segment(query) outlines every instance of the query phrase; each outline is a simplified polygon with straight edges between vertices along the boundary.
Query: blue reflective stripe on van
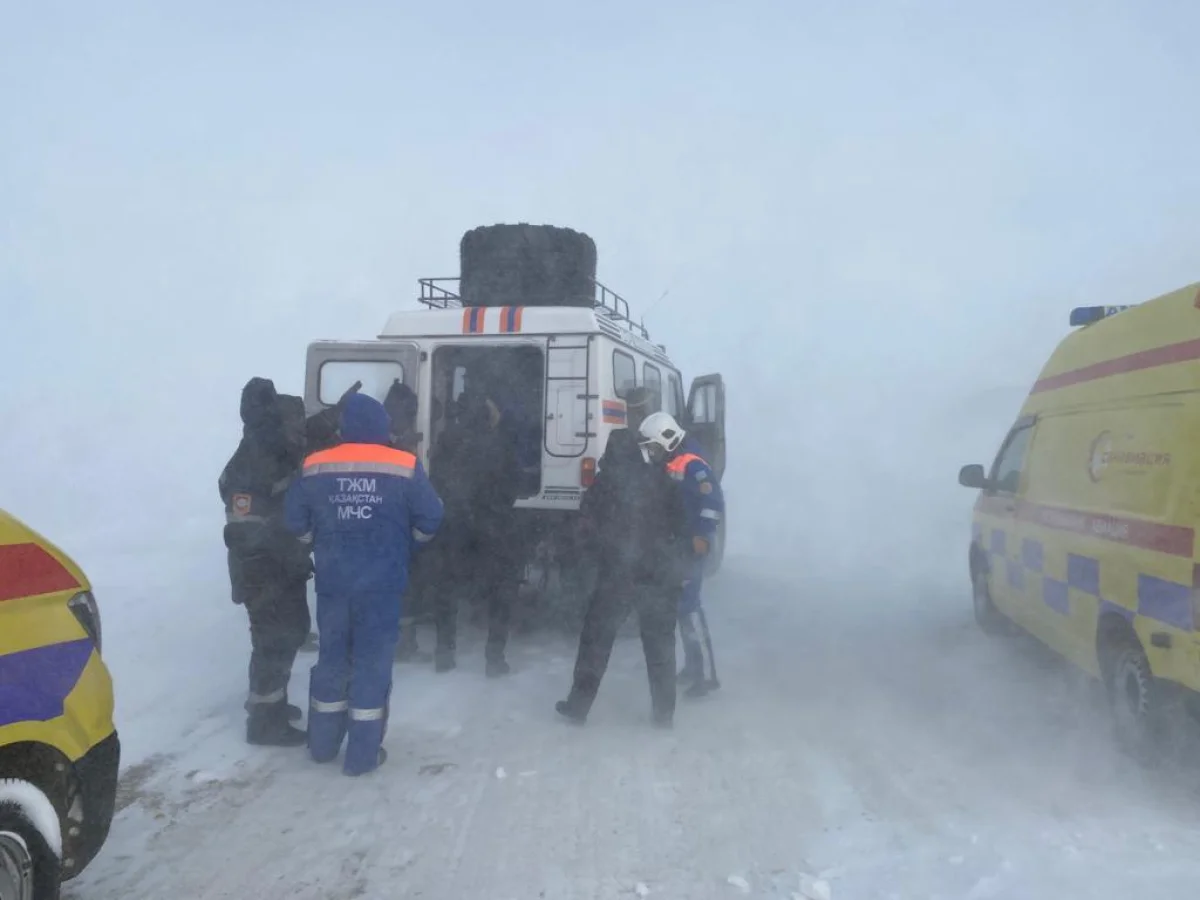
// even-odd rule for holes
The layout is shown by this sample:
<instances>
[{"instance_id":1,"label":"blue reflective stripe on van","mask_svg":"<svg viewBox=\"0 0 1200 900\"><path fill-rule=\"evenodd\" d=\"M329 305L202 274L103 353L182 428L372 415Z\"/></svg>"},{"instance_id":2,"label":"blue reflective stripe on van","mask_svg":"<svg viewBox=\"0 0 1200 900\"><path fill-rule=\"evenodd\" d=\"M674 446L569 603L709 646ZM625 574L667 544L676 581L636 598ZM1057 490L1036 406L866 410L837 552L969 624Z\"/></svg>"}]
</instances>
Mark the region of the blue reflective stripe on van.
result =
<instances>
[{"instance_id":1,"label":"blue reflective stripe on van","mask_svg":"<svg viewBox=\"0 0 1200 900\"><path fill-rule=\"evenodd\" d=\"M1043 581L1043 600L1047 607L1064 616L1070 614L1069 590L1068 583L1044 576Z\"/></svg>"},{"instance_id":2,"label":"blue reflective stripe on van","mask_svg":"<svg viewBox=\"0 0 1200 900\"><path fill-rule=\"evenodd\" d=\"M1031 571L1039 573L1043 573L1044 563L1044 548L1042 543L1037 540L1027 538L1022 541L1022 561L1025 567Z\"/></svg>"},{"instance_id":3,"label":"blue reflective stripe on van","mask_svg":"<svg viewBox=\"0 0 1200 900\"><path fill-rule=\"evenodd\" d=\"M1068 554L1067 563L1067 582L1070 587L1096 597L1100 597L1099 559L1073 554Z\"/></svg>"},{"instance_id":4,"label":"blue reflective stripe on van","mask_svg":"<svg viewBox=\"0 0 1200 900\"><path fill-rule=\"evenodd\" d=\"M1185 630L1193 630L1193 621L1191 587L1152 576L1141 574L1138 578L1138 613L1151 619Z\"/></svg>"},{"instance_id":5,"label":"blue reflective stripe on van","mask_svg":"<svg viewBox=\"0 0 1200 900\"><path fill-rule=\"evenodd\" d=\"M47 721L62 715L66 698L74 688L85 668L93 650L92 640L86 638L0 655L0 727L23 721Z\"/></svg>"}]
</instances>

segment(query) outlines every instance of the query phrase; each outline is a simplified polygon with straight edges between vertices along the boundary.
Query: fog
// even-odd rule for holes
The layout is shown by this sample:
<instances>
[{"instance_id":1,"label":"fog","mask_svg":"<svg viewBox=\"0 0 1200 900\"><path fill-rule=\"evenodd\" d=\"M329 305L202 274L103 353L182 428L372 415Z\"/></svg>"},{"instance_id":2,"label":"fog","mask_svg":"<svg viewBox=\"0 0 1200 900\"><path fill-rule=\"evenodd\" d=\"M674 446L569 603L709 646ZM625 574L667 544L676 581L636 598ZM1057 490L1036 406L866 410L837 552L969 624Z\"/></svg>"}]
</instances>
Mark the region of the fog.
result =
<instances>
[{"instance_id":1,"label":"fog","mask_svg":"<svg viewBox=\"0 0 1200 900\"><path fill-rule=\"evenodd\" d=\"M703 5L614 3L588 10L523 3L369 6L351 12L316 4L222 5L168 12L155 4L7 4L0 36L0 347L11 382L0 398L5 505L50 532L170 534L181 521L215 533L215 477L239 435L237 389L254 373L300 392L305 344L316 337L373 337L391 310L413 305L416 277L456 273L458 237L473 225L525 220L577 227L598 241L601 279L625 295L690 376L721 370L729 388L731 549L817 566L850 567L865 553L919 577L957 577L970 498L954 485L957 464L989 456L1075 304L1136 302L1195 278L1196 124L1186 114L1199 78L1186 40L1200 16L1186 4L892 3Z\"/></svg>"}]
</instances>

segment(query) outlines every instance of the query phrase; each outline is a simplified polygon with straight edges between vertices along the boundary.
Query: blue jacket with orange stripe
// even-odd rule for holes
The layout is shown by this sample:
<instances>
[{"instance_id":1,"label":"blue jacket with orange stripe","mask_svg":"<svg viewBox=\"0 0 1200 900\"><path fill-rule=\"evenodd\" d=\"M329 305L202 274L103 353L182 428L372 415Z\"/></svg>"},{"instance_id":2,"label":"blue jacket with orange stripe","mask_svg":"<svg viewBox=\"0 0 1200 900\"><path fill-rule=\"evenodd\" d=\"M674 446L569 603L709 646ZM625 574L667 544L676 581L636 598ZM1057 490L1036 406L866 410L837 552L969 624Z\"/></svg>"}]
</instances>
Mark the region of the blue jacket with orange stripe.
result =
<instances>
[{"instance_id":1,"label":"blue jacket with orange stripe","mask_svg":"<svg viewBox=\"0 0 1200 900\"><path fill-rule=\"evenodd\" d=\"M443 506L415 455L388 446L390 422L382 404L365 394L354 394L347 398L341 416L341 434L345 442L335 447L312 454L305 460L301 478L290 488L286 498L285 522L293 534L312 534L315 565L315 586L318 594L335 595L384 593L400 597L407 585L412 545L431 540L442 522Z\"/></svg>"},{"instance_id":2,"label":"blue jacket with orange stripe","mask_svg":"<svg viewBox=\"0 0 1200 900\"><path fill-rule=\"evenodd\" d=\"M722 490L711 468L704 459L685 444L667 463L667 470L672 479L681 486L689 526L693 536L709 539L713 536L724 513L724 502Z\"/></svg>"}]
</instances>

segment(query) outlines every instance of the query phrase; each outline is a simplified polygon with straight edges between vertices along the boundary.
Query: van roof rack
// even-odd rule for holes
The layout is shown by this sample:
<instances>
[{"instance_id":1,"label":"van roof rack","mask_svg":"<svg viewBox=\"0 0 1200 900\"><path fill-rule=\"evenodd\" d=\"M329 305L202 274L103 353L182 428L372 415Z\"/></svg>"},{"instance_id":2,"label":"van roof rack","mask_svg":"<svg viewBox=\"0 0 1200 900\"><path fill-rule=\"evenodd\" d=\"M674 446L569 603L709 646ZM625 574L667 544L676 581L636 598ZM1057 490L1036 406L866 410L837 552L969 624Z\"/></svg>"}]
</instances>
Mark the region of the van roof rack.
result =
<instances>
[{"instance_id":1,"label":"van roof rack","mask_svg":"<svg viewBox=\"0 0 1200 900\"><path fill-rule=\"evenodd\" d=\"M636 322L631 318L629 305L627 300L598 281L591 279L597 290L593 298L592 307L597 314L621 325L649 340L649 333L643 324ZM463 304L458 289L460 277L435 277L433 278L419 278L420 292L418 302L431 309L443 309L461 308Z\"/></svg>"}]
</instances>

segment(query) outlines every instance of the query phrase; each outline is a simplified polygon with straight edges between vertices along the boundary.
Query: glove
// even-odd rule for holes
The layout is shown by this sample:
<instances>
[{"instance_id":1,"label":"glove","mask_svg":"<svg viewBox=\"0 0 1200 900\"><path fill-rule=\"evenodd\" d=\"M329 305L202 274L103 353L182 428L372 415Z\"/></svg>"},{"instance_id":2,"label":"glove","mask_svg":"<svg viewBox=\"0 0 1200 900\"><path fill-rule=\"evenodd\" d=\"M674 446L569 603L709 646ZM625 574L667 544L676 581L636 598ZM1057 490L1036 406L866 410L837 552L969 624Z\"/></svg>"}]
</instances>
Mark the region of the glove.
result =
<instances>
[{"instance_id":1,"label":"glove","mask_svg":"<svg viewBox=\"0 0 1200 900\"><path fill-rule=\"evenodd\" d=\"M698 536L694 536L692 540L693 551L696 556L701 557L706 556L709 552L709 544L706 538Z\"/></svg>"}]
</instances>

